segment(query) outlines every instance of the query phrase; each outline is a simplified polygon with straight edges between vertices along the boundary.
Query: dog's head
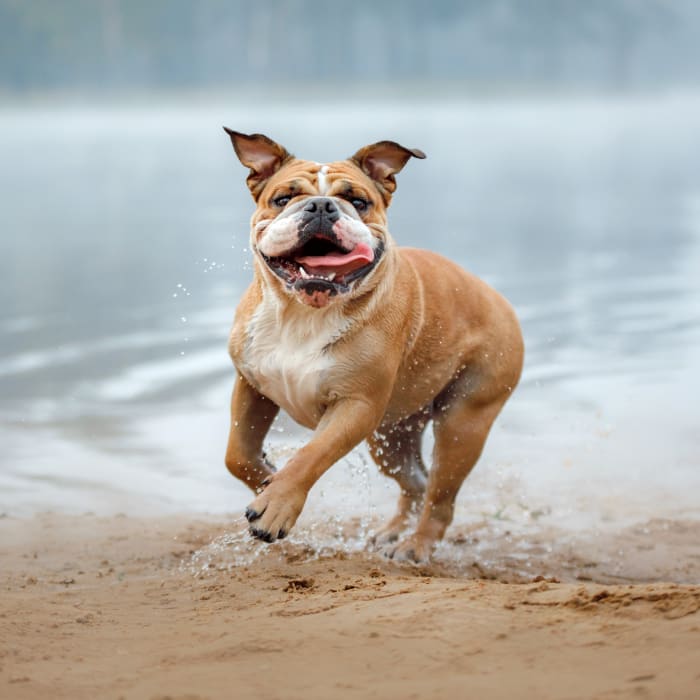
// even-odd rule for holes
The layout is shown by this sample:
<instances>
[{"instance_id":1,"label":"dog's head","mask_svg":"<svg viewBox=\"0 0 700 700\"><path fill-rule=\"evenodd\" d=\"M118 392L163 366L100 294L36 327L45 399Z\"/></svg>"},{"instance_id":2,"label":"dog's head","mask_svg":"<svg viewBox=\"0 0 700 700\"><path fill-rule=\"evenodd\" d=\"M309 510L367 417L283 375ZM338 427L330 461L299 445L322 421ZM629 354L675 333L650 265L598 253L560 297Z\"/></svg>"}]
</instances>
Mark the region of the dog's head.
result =
<instances>
[{"instance_id":1,"label":"dog's head","mask_svg":"<svg viewBox=\"0 0 700 700\"><path fill-rule=\"evenodd\" d=\"M364 147L347 160L324 164L295 158L283 147L261 134L246 135L224 127L242 164L251 169L246 182L258 206L251 220L251 247L259 262L259 270L271 284L304 303L317 308L360 294L380 266L390 239L387 231L386 211L396 187L395 176L411 157L426 158L421 150L406 148L394 142L384 141Z\"/></svg>"}]
</instances>

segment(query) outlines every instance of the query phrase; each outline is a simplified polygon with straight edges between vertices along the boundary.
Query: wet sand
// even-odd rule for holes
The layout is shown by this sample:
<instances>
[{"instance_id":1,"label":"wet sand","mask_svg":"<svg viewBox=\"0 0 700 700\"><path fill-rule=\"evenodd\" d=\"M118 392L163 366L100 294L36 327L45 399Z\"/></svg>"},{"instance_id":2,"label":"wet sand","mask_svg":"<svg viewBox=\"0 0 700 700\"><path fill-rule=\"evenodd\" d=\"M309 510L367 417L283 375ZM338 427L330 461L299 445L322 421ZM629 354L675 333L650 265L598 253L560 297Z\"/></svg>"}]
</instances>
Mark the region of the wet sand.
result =
<instances>
[{"instance_id":1,"label":"wet sand","mask_svg":"<svg viewBox=\"0 0 700 700\"><path fill-rule=\"evenodd\" d=\"M700 522L654 521L611 534L572 540L544 530L522 542L490 524L452 529L449 541L430 567L401 567L355 545L318 544L318 533L301 531L291 540L270 547L249 541L240 520L47 515L26 519L0 518L0 695L4 698L146 698L150 700L251 697L262 698L392 698L447 697L518 698L695 698L700 684L700 585Z\"/></svg>"}]
</instances>

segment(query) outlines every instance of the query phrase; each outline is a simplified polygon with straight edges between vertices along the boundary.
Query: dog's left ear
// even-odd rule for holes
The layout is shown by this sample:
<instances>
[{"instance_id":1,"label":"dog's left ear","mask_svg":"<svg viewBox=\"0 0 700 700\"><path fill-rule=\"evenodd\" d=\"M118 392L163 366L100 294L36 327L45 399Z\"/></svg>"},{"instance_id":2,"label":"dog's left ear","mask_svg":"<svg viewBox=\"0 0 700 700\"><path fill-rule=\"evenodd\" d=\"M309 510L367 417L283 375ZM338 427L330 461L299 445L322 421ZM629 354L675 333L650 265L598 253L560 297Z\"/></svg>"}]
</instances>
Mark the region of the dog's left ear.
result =
<instances>
[{"instance_id":1,"label":"dog's left ear","mask_svg":"<svg viewBox=\"0 0 700 700\"><path fill-rule=\"evenodd\" d=\"M393 141L382 141L363 147L349 159L356 164L379 185L383 195L388 199L396 188L395 174L401 171L411 157L423 159L427 156L419 149L407 148Z\"/></svg>"},{"instance_id":2,"label":"dog's left ear","mask_svg":"<svg viewBox=\"0 0 700 700\"><path fill-rule=\"evenodd\" d=\"M223 127L225 131L230 137L235 153L243 165L251 169L246 181L256 202L266 182L287 160L292 158L285 148L262 134L254 134L248 135Z\"/></svg>"}]
</instances>

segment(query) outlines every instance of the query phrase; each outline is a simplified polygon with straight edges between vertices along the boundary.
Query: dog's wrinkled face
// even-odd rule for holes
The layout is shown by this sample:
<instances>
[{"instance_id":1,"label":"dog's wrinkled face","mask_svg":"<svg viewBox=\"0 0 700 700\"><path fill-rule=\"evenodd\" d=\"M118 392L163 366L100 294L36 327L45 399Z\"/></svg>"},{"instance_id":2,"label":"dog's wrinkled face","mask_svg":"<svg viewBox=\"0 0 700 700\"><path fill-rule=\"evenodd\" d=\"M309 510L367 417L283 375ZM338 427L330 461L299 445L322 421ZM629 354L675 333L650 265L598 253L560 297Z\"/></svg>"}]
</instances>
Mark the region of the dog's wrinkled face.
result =
<instances>
[{"instance_id":1,"label":"dog's wrinkled face","mask_svg":"<svg viewBox=\"0 0 700 700\"><path fill-rule=\"evenodd\" d=\"M227 129L240 161L251 169L247 182L257 204L251 223L251 247L262 264L261 268L266 277L303 303L319 308L357 294L381 262L388 240L386 225L386 210L395 187L394 174L399 171L411 156L425 158L421 151L405 148L392 142L382 142L363 148L348 160L324 164L293 158L284 148L262 135L245 135Z\"/></svg>"},{"instance_id":2,"label":"dog's wrinkled face","mask_svg":"<svg viewBox=\"0 0 700 700\"><path fill-rule=\"evenodd\" d=\"M379 193L369 180L357 167L347 163L320 165L312 162L295 160L277 172L262 191L252 223L252 244L268 266L285 284L285 288L311 306L325 306L332 300L351 293L382 259L386 227L385 210Z\"/></svg>"}]
</instances>

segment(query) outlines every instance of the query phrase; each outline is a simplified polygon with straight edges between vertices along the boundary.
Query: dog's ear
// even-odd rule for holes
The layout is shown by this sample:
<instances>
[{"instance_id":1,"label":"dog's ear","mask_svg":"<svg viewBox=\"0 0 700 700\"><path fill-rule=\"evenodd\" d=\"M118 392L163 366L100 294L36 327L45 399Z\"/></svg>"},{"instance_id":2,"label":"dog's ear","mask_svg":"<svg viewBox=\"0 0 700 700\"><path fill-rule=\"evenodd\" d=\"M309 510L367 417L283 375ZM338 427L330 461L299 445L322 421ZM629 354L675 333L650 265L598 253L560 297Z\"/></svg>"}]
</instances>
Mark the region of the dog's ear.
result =
<instances>
[{"instance_id":1,"label":"dog's ear","mask_svg":"<svg viewBox=\"0 0 700 700\"><path fill-rule=\"evenodd\" d=\"M382 141L363 147L349 159L356 164L379 185L383 195L388 199L396 188L395 174L400 172L410 158L414 157L423 159L427 156L419 149L407 148L393 141Z\"/></svg>"},{"instance_id":2,"label":"dog's ear","mask_svg":"<svg viewBox=\"0 0 700 700\"><path fill-rule=\"evenodd\" d=\"M230 137L235 152L241 163L251 169L246 181L256 202L266 182L287 160L292 158L285 148L262 134L254 134L248 135L230 129L224 126L224 130Z\"/></svg>"}]
</instances>

